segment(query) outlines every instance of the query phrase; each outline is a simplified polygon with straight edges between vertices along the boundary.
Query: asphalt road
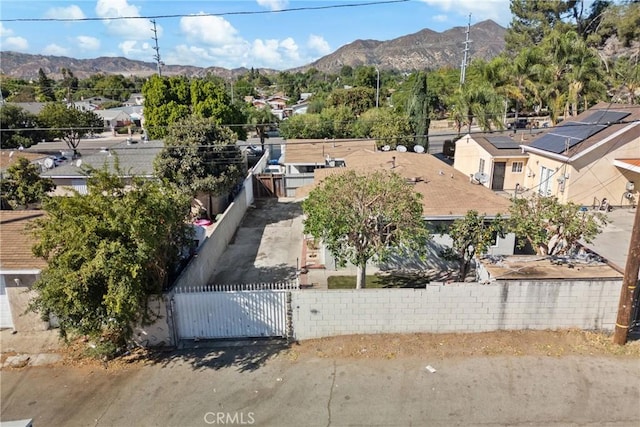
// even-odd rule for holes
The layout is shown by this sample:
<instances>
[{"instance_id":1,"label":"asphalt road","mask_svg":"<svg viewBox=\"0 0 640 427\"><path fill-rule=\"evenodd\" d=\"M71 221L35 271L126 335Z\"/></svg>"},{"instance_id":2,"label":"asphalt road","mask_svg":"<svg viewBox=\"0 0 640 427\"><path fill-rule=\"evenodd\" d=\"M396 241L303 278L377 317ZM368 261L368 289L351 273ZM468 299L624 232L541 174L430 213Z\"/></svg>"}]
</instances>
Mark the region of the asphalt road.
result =
<instances>
[{"instance_id":1,"label":"asphalt road","mask_svg":"<svg viewBox=\"0 0 640 427\"><path fill-rule=\"evenodd\" d=\"M263 347L243 350L191 350L168 354L151 365L117 370L99 368L47 367L0 371L2 421L33 418L35 426L193 426L220 425L295 426L571 426L637 426L640 415L640 372L638 359L603 357L477 357L440 360L403 359L381 360L357 360L310 357L297 360L272 348ZM436 369L433 373L426 369L427 364Z\"/></svg>"}]
</instances>

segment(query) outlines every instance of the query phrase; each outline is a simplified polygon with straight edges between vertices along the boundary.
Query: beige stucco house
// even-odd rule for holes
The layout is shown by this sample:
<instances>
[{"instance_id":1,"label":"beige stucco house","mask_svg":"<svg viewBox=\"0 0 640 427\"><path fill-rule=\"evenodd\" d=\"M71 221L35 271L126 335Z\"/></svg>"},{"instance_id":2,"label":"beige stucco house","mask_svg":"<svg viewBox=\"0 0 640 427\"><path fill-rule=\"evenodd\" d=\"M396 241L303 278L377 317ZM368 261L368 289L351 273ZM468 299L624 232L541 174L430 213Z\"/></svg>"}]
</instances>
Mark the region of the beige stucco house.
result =
<instances>
[{"instance_id":1,"label":"beige stucco house","mask_svg":"<svg viewBox=\"0 0 640 427\"><path fill-rule=\"evenodd\" d=\"M498 134L483 134L473 135L469 134L456 141L454 164L454 168L468 176L470 180L496 191L505 191L512 192L524 185L526 175L532 173L527 168L528 154L523 152L521 145L527 142L518 135L512 136L506 133Z\"/></svg>"},{"instance_id":2,"label":"beige stucco house","mask_svg":"<svg viewBox=\"0 0 640 427\"><path fill-rule=\"evenodd\" d=\"M556 196L562 202L572 202L587 206L601 206L605 199L609 206L636 206L640 187L640 105L600 103L575 117L567 120L535 138L527 145L521 145L522 151L528 155L528 169L530 173L525 174L523 183L527 190L548 196Z\"/></svg>"}]
</instances>

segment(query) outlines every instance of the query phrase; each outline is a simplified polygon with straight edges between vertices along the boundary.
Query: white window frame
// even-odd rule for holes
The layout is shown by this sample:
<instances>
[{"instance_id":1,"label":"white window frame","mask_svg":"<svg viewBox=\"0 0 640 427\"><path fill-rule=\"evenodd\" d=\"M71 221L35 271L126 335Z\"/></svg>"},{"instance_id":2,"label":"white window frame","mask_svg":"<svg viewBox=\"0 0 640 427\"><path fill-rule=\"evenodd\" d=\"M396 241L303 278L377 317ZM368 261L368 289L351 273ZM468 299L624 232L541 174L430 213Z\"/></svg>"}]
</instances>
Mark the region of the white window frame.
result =
<instances>
[{"instance_id":1,"label":"white window frame","mask_svg":"<svg viewBox=\"0 0 640 427\"><path fill-rule=\"evenodd\" d=\"M479 167L478 171L481 173L484 173L485 167L485 159L481 158L479 160Z\"/></svg>"},{"instance_id":2,"label":"white window frame","mask_svg":"<svg viewBox=\"0 0 640 427\"><path fill-rule=\"evenodd\" d=\"M524 169L524 162L520 161L514 161L512 164L512 173L522 173Z\"/></svg>"}]
</instances>

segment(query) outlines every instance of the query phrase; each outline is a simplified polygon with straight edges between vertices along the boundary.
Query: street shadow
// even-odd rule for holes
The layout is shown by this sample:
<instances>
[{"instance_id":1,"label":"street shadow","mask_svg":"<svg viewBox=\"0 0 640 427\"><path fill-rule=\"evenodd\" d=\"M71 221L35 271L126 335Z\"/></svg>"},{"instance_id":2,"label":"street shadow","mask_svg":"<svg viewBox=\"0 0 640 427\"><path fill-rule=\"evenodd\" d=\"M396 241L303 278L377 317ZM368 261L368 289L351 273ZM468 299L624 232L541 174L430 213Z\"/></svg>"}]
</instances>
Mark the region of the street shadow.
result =
<instances>
[{"instance_id":1,"label":"street shadow","mask_svg":"<svg viewBox=\"0 0 640 427\"><path fill-rule=\"evenodd\" d=\"M171 350L163 350L157 349L147 350L145 355L141 357L146 365L158 365L164 368L180 365L190 365L194 371L210 369L217 370L228 368L234 368L239 372L249 372L258 370L269 361L288 351L294 344L290 344L284 339L270 339L227 340L183 340L180 344L179 349Z\"/></svg>"}]
</instances>

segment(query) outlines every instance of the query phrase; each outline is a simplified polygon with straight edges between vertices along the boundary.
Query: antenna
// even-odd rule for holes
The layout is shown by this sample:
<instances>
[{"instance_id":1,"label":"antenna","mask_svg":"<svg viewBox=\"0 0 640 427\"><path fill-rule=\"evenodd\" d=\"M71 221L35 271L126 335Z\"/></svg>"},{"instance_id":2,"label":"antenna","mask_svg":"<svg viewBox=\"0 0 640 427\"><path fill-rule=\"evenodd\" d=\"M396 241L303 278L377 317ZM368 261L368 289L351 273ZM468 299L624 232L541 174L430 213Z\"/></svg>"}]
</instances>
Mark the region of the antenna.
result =
<instances>
[{"instance_id":1,"label":"antenna","mask_svg":"<svg viewBox=\"0 0 640 427\"><path fill-rule=\"evenodd\" d=\"M165 64L161 61L159 50L157 33L156 22L155 20L151 20L152 25L153 23L153 27L151 30L154 34L152 38L155 42L155 46L153 48L156 52L156 54L152 57L156 60L157 66L157 70L158 76L161 76L161 66Z\"/></svg>"},{"instance_id":2,"label":"antenna","mask_svg":"<svg viewBox=\"0 0 640 427\"><path fill-rule=\"evenodd\" d=\"M463 57L462 66L461 64L460 86L464 85L466 76L466 71L467 63L468 59L469 45L472 41L469 38L471 18L471 14L469 14L469 18L466 33L466 38L464 44Z\"/></svg>"}]
</instances>

